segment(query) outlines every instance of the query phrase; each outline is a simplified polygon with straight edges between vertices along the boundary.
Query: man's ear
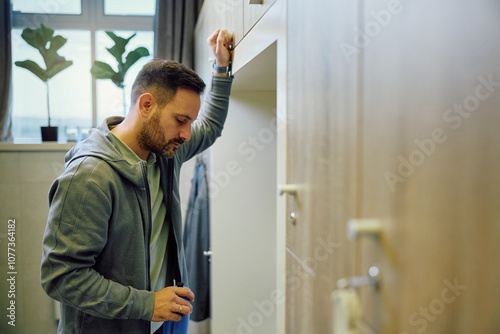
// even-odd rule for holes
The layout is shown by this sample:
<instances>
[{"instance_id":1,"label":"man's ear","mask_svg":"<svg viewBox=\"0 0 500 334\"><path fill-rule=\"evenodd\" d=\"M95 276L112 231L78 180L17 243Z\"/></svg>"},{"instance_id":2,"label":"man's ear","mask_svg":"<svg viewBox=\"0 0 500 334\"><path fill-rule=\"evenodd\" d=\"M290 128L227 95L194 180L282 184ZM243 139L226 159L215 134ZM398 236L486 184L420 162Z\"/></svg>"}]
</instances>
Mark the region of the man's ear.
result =
<instances>
[{"instance_id":1,"label":"man's ear","mask_svg":"<svg viewBox=\"0 0 500 334\"><path fill-rule=\"evenodd\" d=\"M147 118L149 115L153 110L153 106L154 106L156 102L153 95L149 93L144 93L139 97L138 101L139 113L141 117L143 117Z\"/></svg>"}]
</instances>

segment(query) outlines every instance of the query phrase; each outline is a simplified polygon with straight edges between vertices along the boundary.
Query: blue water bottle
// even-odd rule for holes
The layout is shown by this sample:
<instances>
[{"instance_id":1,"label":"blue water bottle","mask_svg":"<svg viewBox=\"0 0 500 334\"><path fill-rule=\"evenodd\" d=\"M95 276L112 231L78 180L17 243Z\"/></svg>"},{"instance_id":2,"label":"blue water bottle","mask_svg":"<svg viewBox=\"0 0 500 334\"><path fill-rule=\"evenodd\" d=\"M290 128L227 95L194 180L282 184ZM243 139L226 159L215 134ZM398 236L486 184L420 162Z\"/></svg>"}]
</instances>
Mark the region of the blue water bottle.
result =
<instances>
[{"instance_id":1,"label":"blue water bottle","mask_svg":"<svg viewBox=\"0 0 500 334\"><path fill-rule=\"evenodd\" d=\"M188 332L188 328L190 316L188 315L186 316L182 316L181 320L177 322L173 321L168 321L164 322L163 327L163 334L187 334ZM183 287L183 283L179 283L175 286L179 287ZM190 300L186 297L181 297L187 300Z\"/></svg>"}]
</instances>

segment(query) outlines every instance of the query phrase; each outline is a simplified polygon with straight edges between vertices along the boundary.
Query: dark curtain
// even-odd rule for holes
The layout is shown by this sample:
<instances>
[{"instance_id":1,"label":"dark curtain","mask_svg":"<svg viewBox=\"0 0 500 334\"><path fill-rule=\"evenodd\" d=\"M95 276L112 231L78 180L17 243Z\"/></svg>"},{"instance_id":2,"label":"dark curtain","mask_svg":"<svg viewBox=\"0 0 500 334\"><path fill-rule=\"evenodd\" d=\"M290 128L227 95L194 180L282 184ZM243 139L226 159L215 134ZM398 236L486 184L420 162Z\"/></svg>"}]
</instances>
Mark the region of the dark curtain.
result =
<instances>
[{"instance_id":1,"label":"dark curtain","mask_svg":"<svg viewBox=\"0 0 500 334\"><path fill-rule=\"evenodd\" d=\"M155 22L155 58L175 60L191 68L194 68L194 32L197 19L204 0L157 0Z\"/></svg>"},{"instance_id":2,"label":"dark curtain","mask_svg":"<svg viewBox=\"0 0 500 334\"><path fill-rule=\"evenodd\" d=\"M11 85L12 81L11 77L12 71L11 40L11 7L10 0L2 0L0 6L0 88L0 141L7 142L13 142L11 127L12 122L11 117L11 108L12 92Z\"/></svg>"}]
</instances>

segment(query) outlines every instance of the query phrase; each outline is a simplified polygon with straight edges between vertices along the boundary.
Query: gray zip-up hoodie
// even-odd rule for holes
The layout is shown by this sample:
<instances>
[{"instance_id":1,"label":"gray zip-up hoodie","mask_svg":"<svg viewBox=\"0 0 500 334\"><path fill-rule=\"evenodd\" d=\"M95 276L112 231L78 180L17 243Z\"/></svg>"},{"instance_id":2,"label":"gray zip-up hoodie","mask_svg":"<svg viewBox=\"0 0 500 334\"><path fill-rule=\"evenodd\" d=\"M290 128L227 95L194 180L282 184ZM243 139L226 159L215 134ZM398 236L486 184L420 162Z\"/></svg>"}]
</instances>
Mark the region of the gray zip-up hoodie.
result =
<instances>
[{"instance_id":1,"label":"gray zip-up hoodie","mask_svg":"<svg viewBox=\"0 0 500 334\"><path fill-rule=\"evenodd\" d=\"M61 302L61 316L58 333L138 333L149 334L154 305L154 294L151 290L149 272L149 248L151 225L150 201L145 161L132 165L125 160L118 150L109 126L120 122L123 118L113 117L92 132L88 139L77 144L66 155L65 172L54 181L49 192L50 211L43 241L43 251L41 267L41 284L48 295ZM180 278L188 286L182 234L180 203L178 185L180 168L183 162L209 147L220 136L227 113L232 78L223 78L214 76L198 119L193 123L191 140L181 145L172 159L159 157L161 169L161 182L167 206L167 217L171 222L175 238L169 245L176 243L178 268Z\"/></svg>"}]
</instances>

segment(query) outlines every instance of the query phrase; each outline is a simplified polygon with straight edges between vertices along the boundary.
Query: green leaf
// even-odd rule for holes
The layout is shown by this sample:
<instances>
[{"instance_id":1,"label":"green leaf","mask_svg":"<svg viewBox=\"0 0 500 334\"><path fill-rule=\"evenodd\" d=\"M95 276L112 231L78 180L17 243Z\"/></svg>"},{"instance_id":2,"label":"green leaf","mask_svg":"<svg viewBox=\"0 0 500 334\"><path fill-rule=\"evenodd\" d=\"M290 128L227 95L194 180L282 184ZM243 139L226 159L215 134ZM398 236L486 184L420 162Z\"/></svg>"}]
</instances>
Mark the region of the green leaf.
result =
<instances>
[{"instance_id":1,"label":"green leaf","mask_svg":"<svg viewBox=\"0 0 500 334\"><path fill-rule=\"evenodd\" d=\"M73 64L73 63L74 62L65 60L64 57L62 57L63 61L61 62L59 62L53 65L50 70L47 71L47 75L49 79L53 77L57 74L59 73Z\"/></svg>"},{"instance_id":2,"label":"green leaf","mask_svg":"<svg viewBox=\"0 0 500 334\"><path fill-rule=\"evenodd\" d=\"M51 29L46 27L42 24L41 24L40 28L38 28L35 32L36 44L39 46L35 47L41 51L44 50L47 50L47 45L48 43L51 39L55 31Z\"/></svg>"},{"instance_id":3,"label":"green leaf","mask_svg":"<svg viewBox=\"0 0 500 334\"><path fill-rule=\"evenodd\" d=\"M123 63L122 56L125 51L125 49L121 47L117 44L114 45L114 46L110 48L106 48L110 54L114 57L119 64L121 64Z\"/></svg>"},{"instance_id":4,"label":"green leaf","mask_svg":"<svg viewBox=\"0 0 500 334\"><path fill-rule=\"evenodd\" d=\"M126 39L118 36L112 32L106 30L106 34L116 43L113 47L107 49L110 54L115 58L118 63L117 67L118 71L116 73L111 67L111 66L103 62L95 61L92 67L91 72L96 79L111 79L116 86L120 88L124 88L124 77L129 68L141 58L149 55L149 51L145 47L140 47L135 50L130 52L126 57L125 63L123 63L123 56L125 52L126 46L131 39L137 35L135 33Z\"/></svg>"},{"instance_id":5,"label":"green leaf","mask_svg":"<svg viewBox=\"0 0 500 334\"><path fill-rule=\"evenodd\" d=\"M61 36L54 36L54 30L46 27L42 24L36 29L25 28L21 36L29 45L37 49L43 58L46 68L47 69L42 69L39 65L32 61L18 62L18 66L26 68L34 73L38 77L45 82L52 77L73 64L72 61L68 61L56 52L67 42L67 39Z\"/></svg>"},{"instance_id":6,"label":"green leaf","mask_svg":"<svg viewBox=\"0 0 500 334\"><path fill-rule=\"evenodd\" d=\"M106 63L99 61L95 61L91 69L91 72L93 76L97 79L111 79L114 84L120 88L124 88L123 81L123 77L121 73L118 73L114 71L111 67L111 66Z\"/></svg>"},{"instance_id":7,"label":"green leaf","mask_svg":"<svg viewBox=\"0 0 500 334\"><path fill-rule=\"evenodd\" d=\"M90 71L93 76L97 79L111 79L117 75L117 74L111 67L111 66L106 63L99 61L94 61L94 63Z\"/></svg>"},{"instance_id":8,"label":"green leaf","mask_svg":"<svg viewBox=\"0 0 500 334\"><path fill-rule=\"evenodd\" d=\"M15 65L26 69L30 71L34 74L44 82L46 82L48 79L47 75L45 70L41 68L38 64L31 60L26 60L24 61L17 61L16 60Z\"/></svg>"},{"instance_id":9,"label":"green leaf","mask_svg":"<svg viewBox=\"0 0 500 334\"><path fill-rule=\"evenodd\" d=\"M120 88L124 88L124 78L122 74L117 72L115 76L111 78L112 82L118 87Z\"/></svg>"},{"instance_id":10,"label":"green leaf","mask_svg":"<svg viewBox=\"0 0 500 334\"><path fill-rule=\"evenodd\" d=\"M25 28L22 33L21 36L29 45L39 50L40 46L38 43L37 35L38 36L39 36L38 32L35 30L29 28Z\"/></svg>"},{"instance_id":11,"label":"green leaf","mask_svg":"<svg viewBox=\"0 0 500 334\"><path fill-rule=\"evenodd\" d=\"M106 30L106 34L115 42L115 44L112 48L107 48L108 52L115 58L120 65L123 64L123 55L125 52L126 45L127 45L131 38L132 38L137 34L134 34L127 39L118 36L112 32Z\"/></svg>"},{"instance_id":12,"label":"green leaf","mask_svg":"<svg viewBox=\"0 0 500 334\"><path fill-rule=\"evenodd\" d=\"M117 40L121 38L122 37L117 36L117 35L110 31L105 31L106 34L116 43Z\"/></svg>"},{"instance_id":13,"label":"green leaf","mask_svg":"<svg viewBox=\"0 0 500 334\"><path fill-rule=\"evenodd\" d=\"M60 48L66 44L67 40L67 39L59 35L58 36L54 36L54 37L50 39L50 45L49 50L53 52L57 52Z\"/></svg>"},{"instance_id":14,"label":"green leaf","mask_svg":"<svg viewBox=\"0 0 500 334\"><path fill-rule=\"evenodd\" d=\"M21 36L29 45L41 51L46 50L47 43L51 40L55 30L48 28L41 24L40 28L35 29L25 28L22 33Z\"/></svg>"},{"instance_id":15,"label":"green leaf","mask_svg":"<svg viewBox=\"0 0 500 334\"><path fill-rule=\"evenodd\" d=\"M122 44L126 45L134 36L135 38L136 33L135 33L129 37L130 38L125 39L117 35L110 31L106 31L106 33L115 43L116 44Z\"/></svg>"},{"instance_id":16,"label":"green leaf","mask_svg":"<svg viewBox=\"0 0 500 334\"><path fill-rule=\"evenodd\" d=\"M44 52L41 52L43 58L47 68L47 70L51 70L51 68L58 64L62 63L66 61L65 58L57 54L57 52L53 52L50 50L44 50Z\"/></svg>"},{"instance_id":17,"label":"green leaf","mask_svg":"<svg viewBox=\"0 0 500 334\"><path fill-rule=\"evenodd\" d=\"M42 45L46 45L46 44L52 37L54 33L54 30L46 27L42 24L41 25L39 29L36 29L39 31L41 42L45 44Z\"/></svg>"},{"instance_id":18,"label":"green leaf","mask_svg":"<svg viewBox=\"0 0 500 334\"><path fill-rule=\"evenodd\" d=\"M126 57L126 59L125 63L123 67L123 72L126 73L130 67L134 64L141 58L149 55L150 54L148 50L144 47L139 47L129 53Z\"/></svg>"}]
</instances>

